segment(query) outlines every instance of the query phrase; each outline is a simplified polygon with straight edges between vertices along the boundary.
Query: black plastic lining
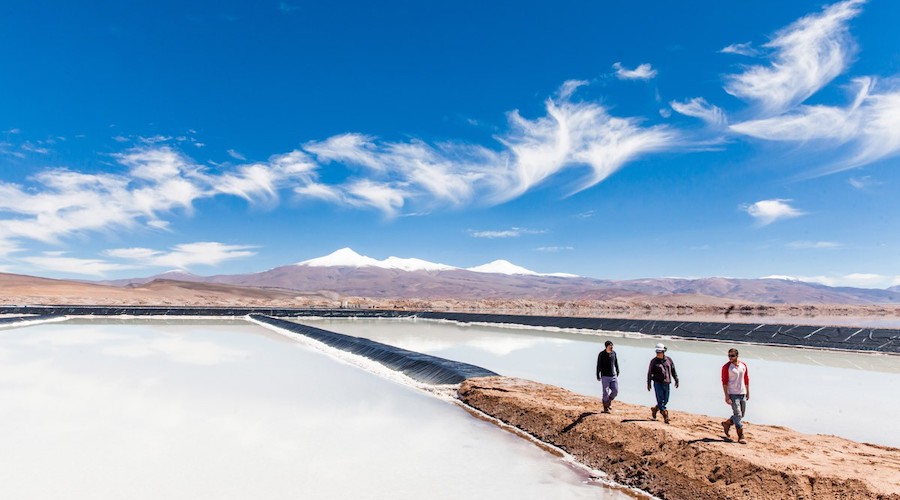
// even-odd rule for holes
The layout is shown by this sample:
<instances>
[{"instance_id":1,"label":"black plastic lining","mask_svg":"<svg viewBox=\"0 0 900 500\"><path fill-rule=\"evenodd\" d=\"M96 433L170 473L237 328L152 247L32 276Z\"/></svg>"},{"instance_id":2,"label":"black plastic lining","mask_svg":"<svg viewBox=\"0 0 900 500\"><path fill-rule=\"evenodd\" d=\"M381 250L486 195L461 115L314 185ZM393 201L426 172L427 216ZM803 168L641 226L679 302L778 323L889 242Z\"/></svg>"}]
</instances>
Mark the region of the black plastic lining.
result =
<instances>
[{"instance_id":1,"label":"black plastic lining","mask_svg":"<svg viewBox=\"0 0 900 500\"><path fill-rule=\"evenodd\" d=\"M697 339L804 347L880 352L900 354L900 329L821 326L754 323L702 322L659 320L512 315L439 312L419 312L395 310L355 309L234 308L230 307L146 307L64 306L0 306L0 313L44 315L86 315L109 316L121 315L142 316L196 316L241 317L253 314L280 317L299 317L310 316L343 318L350 317L383 318L415 317L473 323L514 324L527 326L569 328L636 333Z\"/></svg>"},{"instance_id":2,"label":"black plastic lining","mask_svg":"<svg viewBox=\"0 0 900 500\"><path fill-rule=\"evenodd\" d=\"M37 321L49 319L58 317L56 315L42 315L38 316L24 316L8 317L0 318L0 325L4 325L20 323L33 321Z\"/></svg>"},{"instance_id":3,"label":"black plastic lining","mask_svg":"<svg viewBox=\"0 0 900 500\"><path fill-rule=\"evenodd\" d=\"M415 316L422 318L447 320L470 323L502 323L544 327L575 328L608 331L617 331L664 336L674 336L693 339L718 340L748 343L892 353L900 354L900 329L890 329L756 323L695 322L606 318L582 318L539 316L480 314L468 313L422 312Z\"/></svg>"},{"instance_id":4,"label":"black plastic lining","mask_svg":"<svg viewBox=\"0 0 900 500\"><path fill-rule=\"evenodd\" d=\"M417 381L430 384L456 384L473 377L496 376L496 373L477 366L407 350L366 339L346 335L264 315L251 314L252 319L272 325L285 330L312 338L335 348L374 360L393 370L401 372Z\"/></svg>"},{"instance_id":5,"label":"black plastic lining","mask_svg":"<svg viewBox=\"0 0 900 500\"><path fill-rule=\"evenodd\" d=\"M409 312L385 310L323 309L319 309L244 307L187 307L175 306L171 307L153 306L97 306L63 305L50 306L36 305L22 305L20 306L0 306L0 313L17 314L60 315L82 315L113 316L119 315L144 316L227 316L241 317L251 314L260 314L285 317L300 316L347 317L365 316L370 317L402 317L411 316Z\"/></svg>"}]
</instances>

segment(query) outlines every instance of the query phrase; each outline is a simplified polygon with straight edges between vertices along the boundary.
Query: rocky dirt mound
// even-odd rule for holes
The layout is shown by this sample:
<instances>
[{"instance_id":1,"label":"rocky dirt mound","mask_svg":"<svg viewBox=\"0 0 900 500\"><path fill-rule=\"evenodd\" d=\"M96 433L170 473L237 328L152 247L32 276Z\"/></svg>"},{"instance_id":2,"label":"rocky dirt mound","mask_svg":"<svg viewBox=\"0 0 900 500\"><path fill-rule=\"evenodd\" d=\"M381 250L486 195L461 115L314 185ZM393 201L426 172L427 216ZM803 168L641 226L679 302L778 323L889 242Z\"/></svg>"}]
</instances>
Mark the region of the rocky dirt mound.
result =
<instances>
[{"instance_id":1,"label":"rocky dirt mound","mask_svg":"<svg viewBox=\"0 0 900 500\"><path fill-rule=\"evenodd\" d=\"M460 387L459 396L463 402L536 437L563 449L588 466L605 471L616 482L638 488L664 499L733 498L875 498L900 499L900 449L855 442L832 436L802 434L783 427L746 424L747 445L725 441L718 419L670 410L671 425L651 420L649 408L614 402L612 414L603 414L599 399L579 395L558 387L508 377L486 377L466 380Z\"/></svg>"}]
</instances>

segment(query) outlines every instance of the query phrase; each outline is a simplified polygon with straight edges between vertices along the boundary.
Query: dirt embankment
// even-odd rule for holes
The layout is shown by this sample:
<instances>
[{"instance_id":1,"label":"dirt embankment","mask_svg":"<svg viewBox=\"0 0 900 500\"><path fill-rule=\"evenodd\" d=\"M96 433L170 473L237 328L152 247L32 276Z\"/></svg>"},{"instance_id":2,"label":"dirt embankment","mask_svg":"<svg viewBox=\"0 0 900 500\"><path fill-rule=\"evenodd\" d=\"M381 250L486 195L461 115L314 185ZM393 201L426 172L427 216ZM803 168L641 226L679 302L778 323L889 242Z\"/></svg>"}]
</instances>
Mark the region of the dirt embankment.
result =
<instances>
[{"instance_id":1,"label":"dirt embankment","mask_svg":"<svg viewBox=\"0 0 900 500\"><path fill-rule=\"evenodd\" d=\"M579 395L558 387L507 377L486 377L466 380L460 387L459 396L463 402L528 433L540 440L560 447L588 466L605 471L616 482L638 488L664 499L731 498L865 498L900 499L900 449L855 442L832 436L802 434L784 427L747 424L745 428L748 445L725 441L719 419L670 410L671 426L651 420L648 407L614 402L612 414L603 414L599 399ZM891 416L886 416L886 433L890 426Z\"/></svg>"}]
</instances>

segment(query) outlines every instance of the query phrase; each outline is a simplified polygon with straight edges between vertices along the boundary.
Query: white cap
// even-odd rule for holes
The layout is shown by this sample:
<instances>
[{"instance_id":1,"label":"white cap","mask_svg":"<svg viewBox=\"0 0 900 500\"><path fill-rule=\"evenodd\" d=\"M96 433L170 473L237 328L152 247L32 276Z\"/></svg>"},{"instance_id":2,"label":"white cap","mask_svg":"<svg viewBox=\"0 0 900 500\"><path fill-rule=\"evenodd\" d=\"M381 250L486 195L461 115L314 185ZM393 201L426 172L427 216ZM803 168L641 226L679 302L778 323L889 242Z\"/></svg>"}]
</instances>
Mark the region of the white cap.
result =
<instances>
[{"instance_id":1,"label":"white cap","mask_svg":"<svg viewBox=\"0 0 900 500\"><path fill-rule=\"evenodd\" d=\"M667 349L663 343L657 343L655 347L656 352L665 352Z\"/></svg>"}]
</instances>

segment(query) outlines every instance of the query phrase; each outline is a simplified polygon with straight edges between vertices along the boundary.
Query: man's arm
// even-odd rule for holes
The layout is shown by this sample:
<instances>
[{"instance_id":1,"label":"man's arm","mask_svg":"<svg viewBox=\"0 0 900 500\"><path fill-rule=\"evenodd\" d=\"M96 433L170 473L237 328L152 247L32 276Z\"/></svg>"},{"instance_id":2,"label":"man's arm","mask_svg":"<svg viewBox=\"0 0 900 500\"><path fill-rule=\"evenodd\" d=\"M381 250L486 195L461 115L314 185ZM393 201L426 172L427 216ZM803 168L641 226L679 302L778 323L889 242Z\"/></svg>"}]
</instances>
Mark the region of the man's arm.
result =
<instances>
[{"instance_id":1,"label":"man's arm","mask_svg":"<svg viewBox=\"0 0 900 500\"><path fill-rule=\"evenodd\" d=\"M722 366L721 374L721 378L724 396L725 398L725 403L729 405L731 404L731 401L728 389L728 382L729 378L728 363Z\"/></svg>"},{"instance_id":2,"label":"man's arm","mask_svg":"<svg viewBox=\"0 0 900 500\"><path fill-rule=\"evenodd\" d=\"M746 392L745 396L745 400L749 400L750 396L750 387L749 374L749 370L746 364L744 363L745 372L744 373L744 380Z\"/></svg>"}]
</instances>

